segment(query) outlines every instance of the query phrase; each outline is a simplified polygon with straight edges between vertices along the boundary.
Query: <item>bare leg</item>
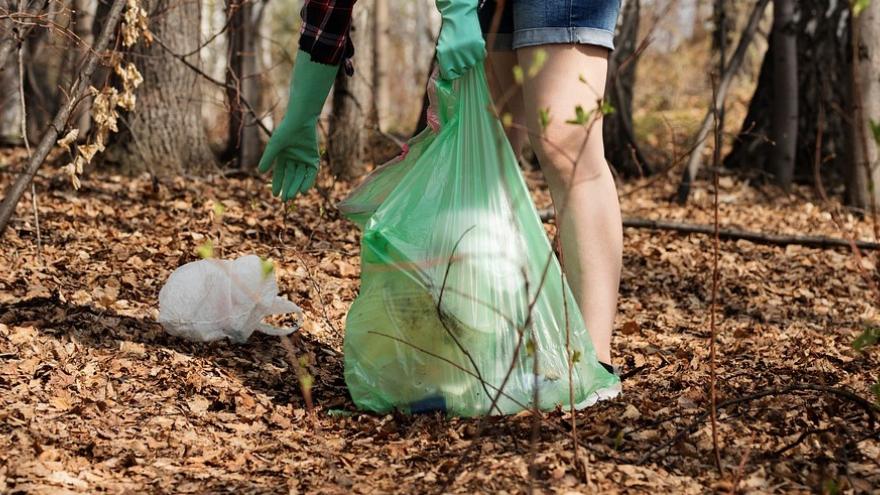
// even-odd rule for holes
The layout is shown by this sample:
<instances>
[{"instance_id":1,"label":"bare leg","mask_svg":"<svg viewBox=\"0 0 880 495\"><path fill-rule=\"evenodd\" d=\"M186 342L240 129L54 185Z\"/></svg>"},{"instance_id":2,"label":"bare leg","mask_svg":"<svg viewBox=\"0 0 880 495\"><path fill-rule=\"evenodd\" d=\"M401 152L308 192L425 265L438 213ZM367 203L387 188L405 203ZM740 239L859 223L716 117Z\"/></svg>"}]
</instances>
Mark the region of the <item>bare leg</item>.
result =
<instances>
[{"instance_id":1,"label":"bare leg","mask_svg":"<svg viewBox=\"0 0 880 495\"><path fill-rule=\"evenodd\" d=\"M613 177L604 156L601 115L598 115L597 104L604 92L607 73L608 50L596 46L567 44L521 48L517 52L520 65L527 71L533 65L540 50L546 54L546 60L537 75L526 79L524 86L525 115L531 141L547 180L557 215L565 273L580 308L600 361L610 363L610 344L616 311L622 256L622 223L617 193ZM587 113L594 111L595 115L584 125L565 123L575 118L578 105ZM549 111L550 122L543 130L538 116L541 111Z\"/></svg>"}]
</instances>

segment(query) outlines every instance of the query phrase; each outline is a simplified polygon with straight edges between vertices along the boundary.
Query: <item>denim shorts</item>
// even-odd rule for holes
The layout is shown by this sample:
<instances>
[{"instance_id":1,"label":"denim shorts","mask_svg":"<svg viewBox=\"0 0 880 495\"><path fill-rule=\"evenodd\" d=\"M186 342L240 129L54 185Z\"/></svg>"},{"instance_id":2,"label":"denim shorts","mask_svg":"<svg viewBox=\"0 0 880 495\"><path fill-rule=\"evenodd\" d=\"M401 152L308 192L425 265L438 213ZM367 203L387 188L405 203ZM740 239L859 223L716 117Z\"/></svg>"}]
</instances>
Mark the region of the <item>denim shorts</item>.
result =
<instances>
[{"instance_id":1,"label":"denim shorts","mask_svg":"<svg viewBox=\"0 0 880 495\"><path fill-rule=\"evenodd\" d=\"M495 34L495 50L508 50L531 46L550 44L587 44L614 49L613 39L620 7L620 0L505 0L498 30ZM489 32L497 5L495 0L483 0L480 9L480 19L484 34Z\"/></svg>"}]
</instances>

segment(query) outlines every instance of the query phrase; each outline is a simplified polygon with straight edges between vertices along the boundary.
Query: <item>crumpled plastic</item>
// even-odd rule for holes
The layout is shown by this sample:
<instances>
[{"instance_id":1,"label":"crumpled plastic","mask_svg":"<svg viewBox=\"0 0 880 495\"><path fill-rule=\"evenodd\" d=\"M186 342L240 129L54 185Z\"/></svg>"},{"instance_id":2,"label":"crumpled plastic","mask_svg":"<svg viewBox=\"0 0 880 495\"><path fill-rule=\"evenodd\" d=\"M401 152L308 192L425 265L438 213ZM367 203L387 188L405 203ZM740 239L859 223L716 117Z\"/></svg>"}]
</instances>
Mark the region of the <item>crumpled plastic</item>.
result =
<instances>
[{"instance_id":1,"label":"crumpled plastic","mask_svg":"<svg viewBox=\"0 0 880 495\"><path fill-rule=\"evenodd\" d=\"M345 382L357 407L383 413L395 409L408 413L439 411L462 416L514 413L535 407L549 411L559 406L581 408L619 393L620 381L599 364L581 313L555 256L499 119L494 115L482 65L453 82L434 79L429 84L429 128L410 140L401 155L376 170L338 206L341 212L361 227L361 289L347 316L344 342Z\"/></svg>"},{"instance_id":2,"label":"crumpled plastic","mask_svg":"<svg viewBox=\"0 0 880 495\"><path fill-rule=\"evenodd\" d=\"M289 335L298 328L277 328L262 322L263 318L269 315L296 313L297 321L301 321L302 311L297 305L285 298L279 296L273 264L255 255L247 255L234 260L208 259L188 263L174 270L159 294L159 322L168 333L191 341L208 342L226 338L237 343L245 343L254 331L275 336Z\"/></svg>"}]
</instances>

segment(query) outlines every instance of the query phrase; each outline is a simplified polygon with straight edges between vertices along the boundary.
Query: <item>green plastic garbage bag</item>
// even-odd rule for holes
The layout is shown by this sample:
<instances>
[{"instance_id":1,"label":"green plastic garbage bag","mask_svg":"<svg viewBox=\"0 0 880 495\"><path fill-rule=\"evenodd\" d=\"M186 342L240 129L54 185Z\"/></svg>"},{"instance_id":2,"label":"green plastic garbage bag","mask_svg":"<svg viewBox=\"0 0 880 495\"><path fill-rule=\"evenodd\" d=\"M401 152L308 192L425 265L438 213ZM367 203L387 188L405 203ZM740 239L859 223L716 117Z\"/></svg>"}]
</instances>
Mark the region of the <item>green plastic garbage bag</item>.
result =
<instances>
[{"instance_id":1,"label":"green plastic garbage bag","mask_svg":"<svg viewBox=\"0 0 880 495\"><path fill-rule=\"evenodd\" d=\"M378 168L338 206L343 213L363 228L361 289L347 316L344 346L345 378L351 395L358 408L379 412L397 409L410 413L433 409L460 416L514 413L537 405L543 410L569 406L584 407L619 392L619 380L599 364L580 313L560 269L499 120L492 113L484 69L480 66L454 81L432 80L430 93L435 124L411 140L406 154Z\"/></svg>"}]
</instances>

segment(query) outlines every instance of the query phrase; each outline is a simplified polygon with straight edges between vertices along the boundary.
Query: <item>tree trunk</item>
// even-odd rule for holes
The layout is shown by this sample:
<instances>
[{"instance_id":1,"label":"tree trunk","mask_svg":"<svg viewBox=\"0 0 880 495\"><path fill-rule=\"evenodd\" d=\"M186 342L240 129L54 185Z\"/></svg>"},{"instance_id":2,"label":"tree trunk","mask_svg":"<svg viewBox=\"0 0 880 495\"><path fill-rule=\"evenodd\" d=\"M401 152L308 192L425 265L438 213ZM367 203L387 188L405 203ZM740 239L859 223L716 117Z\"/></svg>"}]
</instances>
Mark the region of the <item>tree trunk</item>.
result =
<instances>
[{"instance_id":1,"label":"tree trunk","mask_svg":"<svg viewBox=\"0 0 880 495\"><path fill-rule=\"evenodd\" d=\"M847 170L847 181L849 201L854 206L861 208L870 208L873 215L880 200L880 131L880 0L873 0L854 20L854 52L857 59L854 72L853 127L853 159Z\"/></svg>"},{"instance_id":2,"label":"tree trunk","mask_svg":"<svg viewBox=\"0 0 880 495\"><path fill-rule=\"evenodd\" d=\"M365 170L364 155L365 148L371 136L370 122L373 92L372 87L373 33L371 28L374 14L375 0L361 0L355 13L351 34L358 52L355 58L355 72L353 76L347 76L344 71L340 71L334 86L328 143L327 149L332 173L344 179L350 179L362 175Z\"/></svg>"},{"instance_id":3,"label":"tree trunk","mask_svg":"<svg viewBox=\"0 0 880 495\"><path fill-rule=\"evenodd\" d=\"M227 95L229 110L229 131L227 156L233 157L237 167L248 169L255 167L260 158L261 146L259 130L252 117L240 100L244 99L258 110L261 92L256 37L258 26L253 2L249 0L226 0L228 25L227 32L228 46Z\"/></svg>"},{"instance_id":4,"label":"tree trunk","mask_svg":"<svg viewBox=\"0 0 880 495\"><path fill-rule=\"evenodd\" d=\"M605 151L608 162L619 171L627 176L644 175L646 164L636 144L632 120L632 104L637 62L636 54L640 21L641 0L627 0L624 4L620 23L615 41L616 48L609 61L609 75L606 90L606 97L615 111L603 119L603 135L605 139ZM651 172L649 167L647 173Z\"/></svg>"},{"instance_id":5,"label":"tree trunk","mask_svg":"<svg viewBox=\"0 0 880 495\"><path fill-rule=\"evenodd\" d=\"M8 56L5 66L0 69L0 143L7 145L19 145L23 144L21 133L21 110L17 56ZM11 33L0 31L0 36L11 36Z\"/></svg>"},{"instance_id":6,"label":"tree trunk","mask_svg":"<svg viewBox=\"0 0 880 495\"><path fill-rule=\"evenodd\" d=\"M715 125L715 117L718 113L718 128L719 134L723 135L725 127L725 103L728 91L735 75L739 72L740 68L753 39L768 4L770 0L758 0L745 25L734 53L722 63L719 58L719 65L718 69L721 74L717 82L712 105L706 114L698 131L677 193L677 201L682 204L686 202L689 195L692 183L695 179L700 168L703 150L710 133ZM727 36L722 37L718 36L722 30L717 28L715 40L720 55L726 54ZM726 9L720 8L722 15L717 17L726 26ZM716 7L723 7L720 3Z\"/></svg>"},{"instance_id":7,"label":"tree trunk","mask_svg":"<svg viewBox=\"0 0 880 495\"><path fill-rule=\"evenodd\" d=\"M832 0L798 0L795 4L795 23L797 62L797 126L794 159L794 181L814 181L814 163L824 163L820 173L828 179L839 178L849 160L850 153L847 138L847 116L840 109L850 108L850 31L847 27L849 3ZM750 102L748 111L731 151L725 159L725 166L730 168L753 169L771 173L772 137L772 113L775 103L775 61L773 55L777 41L776 33L771 33L755 91ZM824 123L819 150L820 156L815 157L820 117Z\"/></svg>"},{"instance_id":8,"label":"tree trunk","mask_svg":"<svg viewBox=\"0 0 880 495\"><path fill-rule=\"evenodd\" d=\"M187 67L156 42L148 46L140 42L134 49L134 60L145 80L137 92L137 103L134 111L122 117L129 132L121 132L107 152L105 160L118 163L125 173L139 173L145 171L161 176L169 176L181 173L198 174L215 169L215 159L209 147L201 116L201 96L199 75ZM200 1L147 0L142 2L150 17L150 31L175 54L188 55L187 60L194 65L199 65L200 27Z\"/></svg>"},{"instance_id":9,"label":"tree trunk","mask_svg":"<svg viewBox=\"0 0 880 495\"><path fill-rule=\"evenodd\" d=\"M389 102L388 69L387 63L390 52L389 33L389 0L375 0L375 12L373 30L373 87L374 95L373 99L376 123L379 130L386 130L390 113Z\"/></svg>"},{"instance_id":10,"label":"tree trunk","mask_svg":"<svg viewBox=\"0 0 880 495\"><path fill-rule=\"evenodd\" d=\"M775 43L772 48L772 56L774 61L773 84L774 94L772 112L771 138L774 144L771 154L771 170L777 183L787 190L791 186L794 173L798 120L797 34L794 19L794 0L774 0L774 18L773 31Z\"/></svg>"}]
</instances>

